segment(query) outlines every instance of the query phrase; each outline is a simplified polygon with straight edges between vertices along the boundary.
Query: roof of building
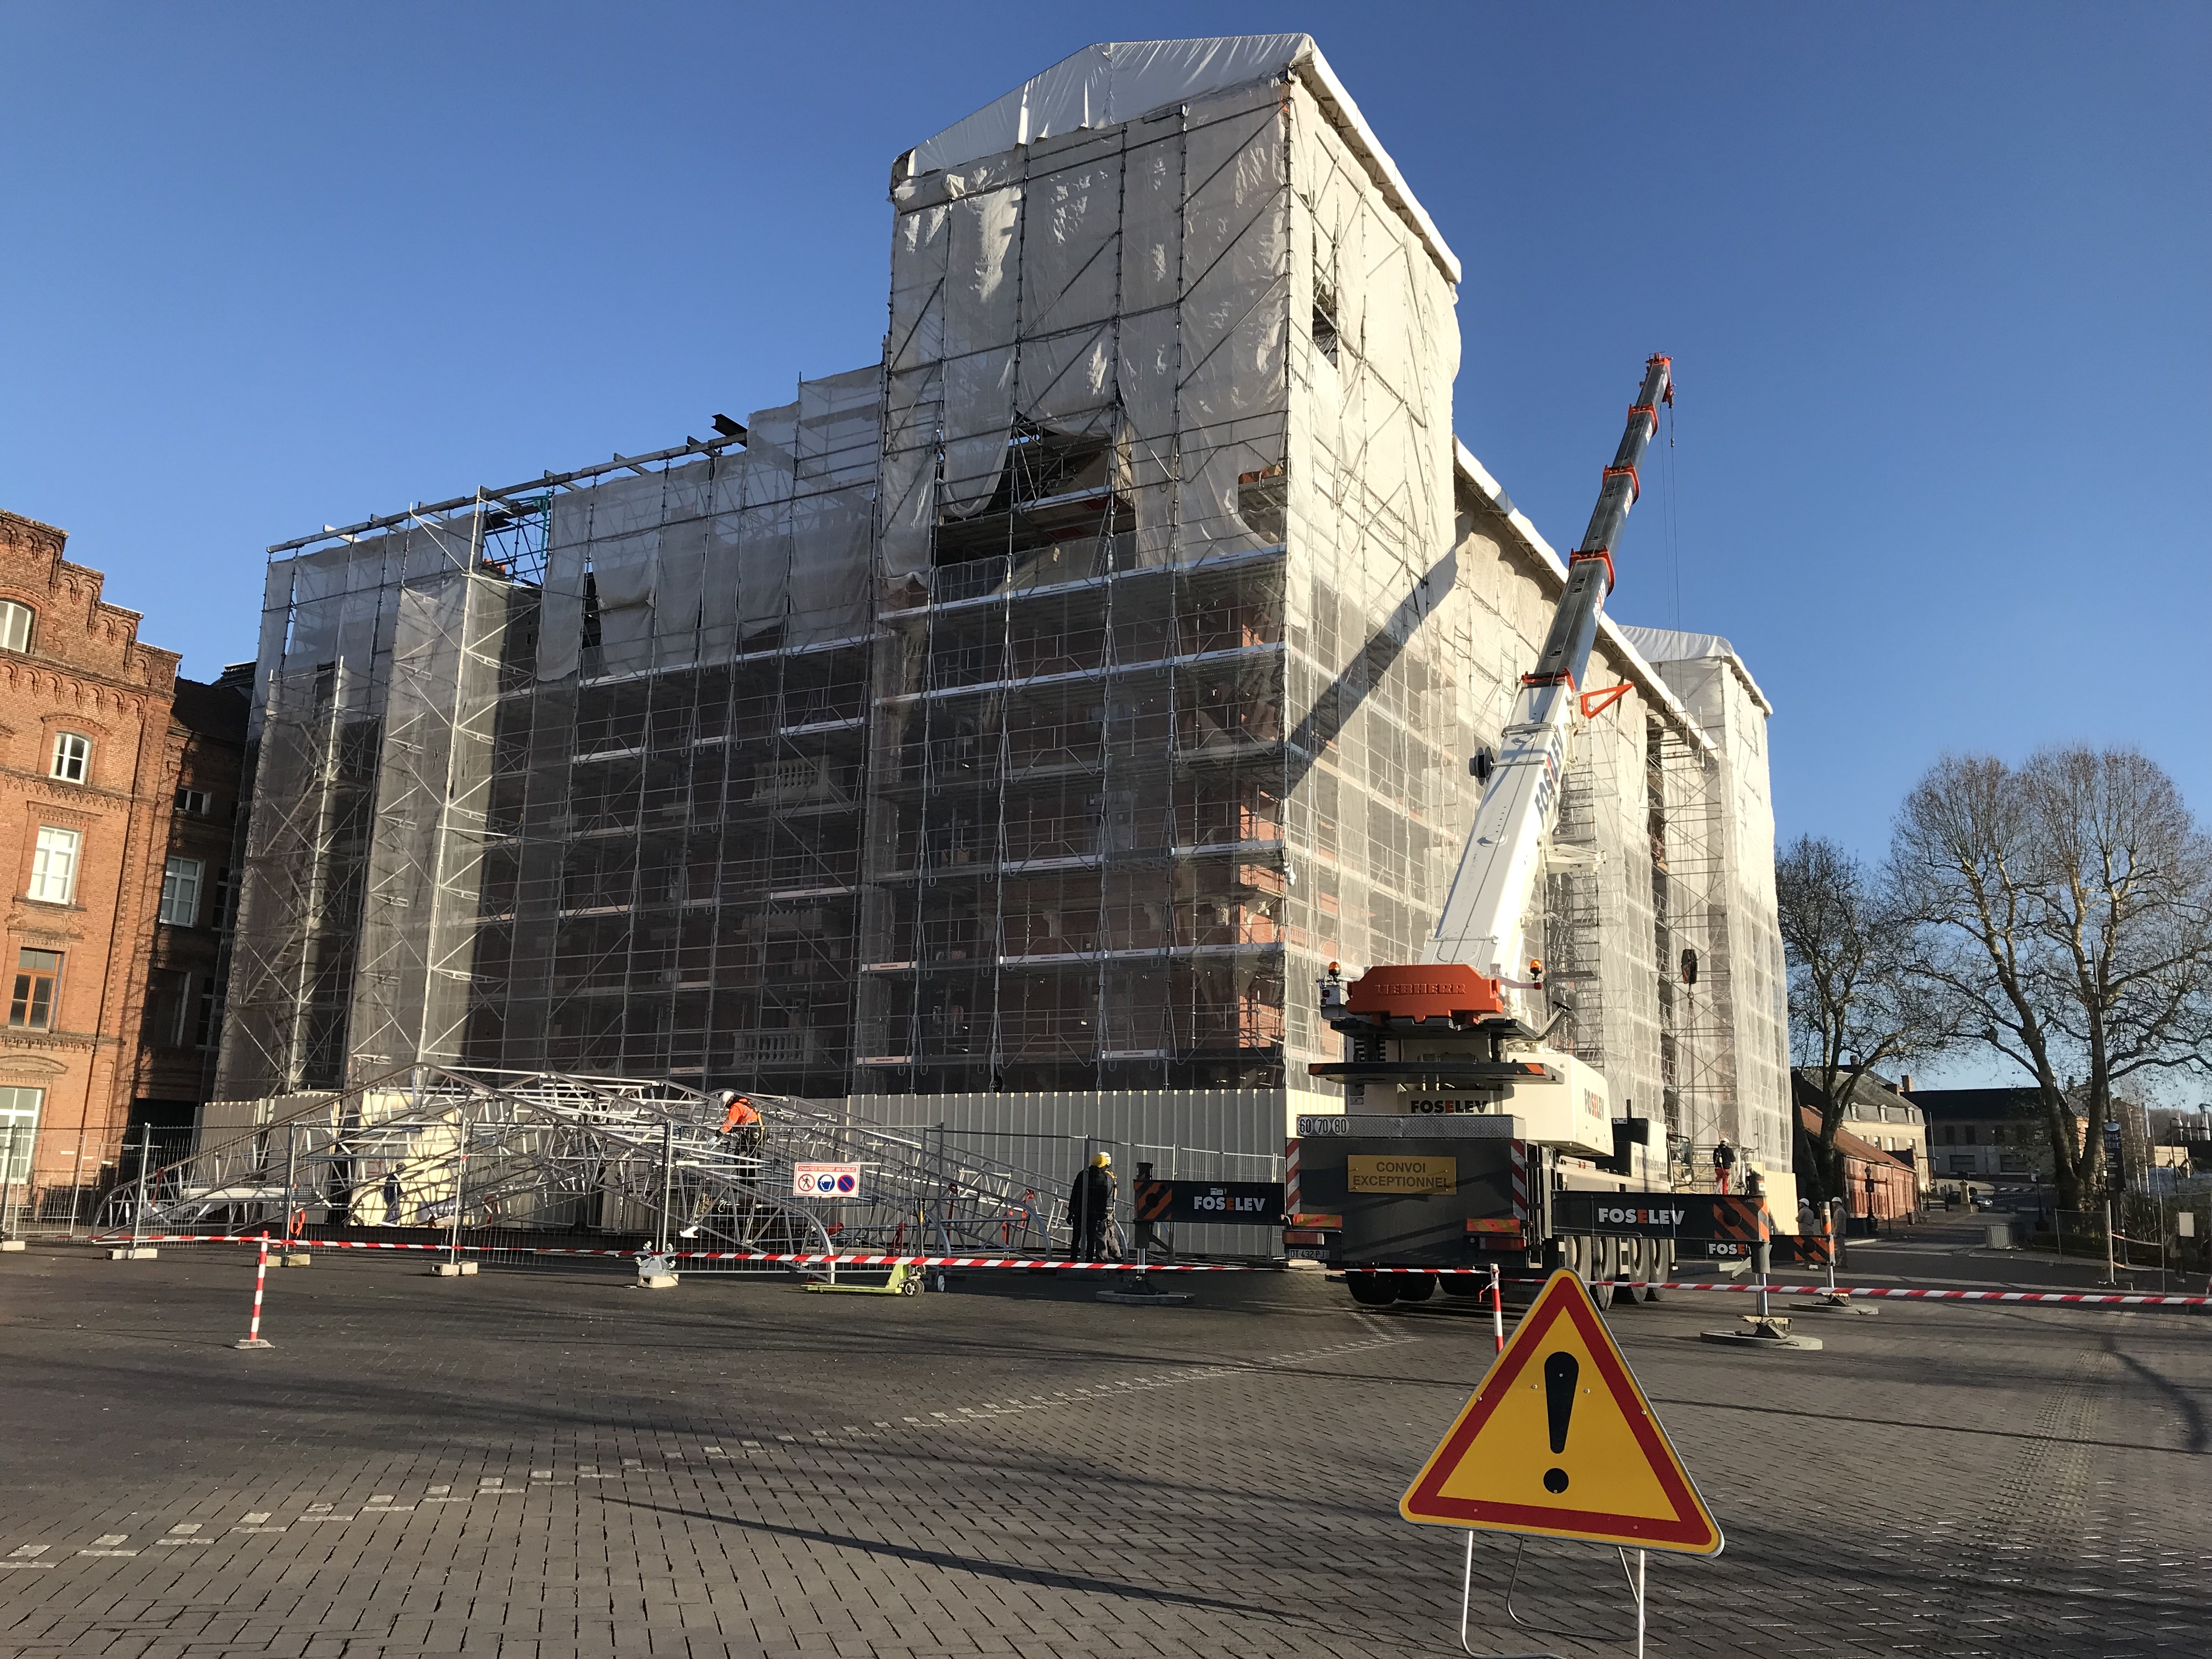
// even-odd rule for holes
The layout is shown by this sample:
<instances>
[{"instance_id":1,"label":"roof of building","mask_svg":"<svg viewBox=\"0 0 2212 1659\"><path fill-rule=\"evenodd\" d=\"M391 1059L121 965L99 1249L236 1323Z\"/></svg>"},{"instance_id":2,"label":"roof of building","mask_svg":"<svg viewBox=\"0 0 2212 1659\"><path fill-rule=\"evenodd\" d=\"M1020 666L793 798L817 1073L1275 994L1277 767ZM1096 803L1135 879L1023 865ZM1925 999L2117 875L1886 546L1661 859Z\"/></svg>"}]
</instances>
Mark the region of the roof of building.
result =
<instances>
[{"instance_id":1,"label":"roof of building","mask_svg":"<svg viewBox=\"0 0 2212 1659\"><path fill-rule=\"evenodd\" d=\"M1716 659L1725 661L1763 712L1771 716L1774 709L1729 640L1716 634L1698 633L1623 624L1621 631L1646 659L1656 664L1675 661Z\"/></svg>"},{"instance_id":2,"label":"roof of building","mask_svg":"<svg viewBox=\"0 0 2212 1659\"><path fill-rule=\"evenodd\" d=\"M1062 133L1114 125L1277 75L1294 76L1305 86L1367 167L1378 190L1417 235L1450 282L1460 281L1461 264L1310 36L1300 33L1092 44L1063 59L1002 96L925 140L902 158L906 175L942 171Z\"/></svg>"},{"instance_id":3,"label":"roof of building","mask_svg":"<svg viewBox=\"0 0 2212 1659\"><path fill-rule=\"evenodd\" d=\"M1876 1146L1838 1126L1833 1138L1833 1146L1847 1158L1870 1164L1892 1165L1909 1170L1912 1166L1896 1154ZM1801 1126L1808 1135L1817 1135L1820 1127L1820 1115L1815 1109L1801 1104L1798 1109Z\"/></svg>"},{"instance_id":4,"label":"roof of building","mask_svg":"<svg viewBox=\"0 0 2212 1659\"><path fill-rule=\"evenodd\" d=\"M1917 1105L1917 1097L1906 1095L1878 1074L1869 1072L1863 1076L1852 1094L1850 1103L1864 1107L1892 1106L1907 1108ZM1819 1107L1820 1097L1818 1083L1819 1067L1793 1067L1791 1073L1793 1097L1801 1106Z\"/></svg>"},{"instance_id":5,"label":"roof of building","mask_svg":"<svg viewBox=\"0 0 2212 1659\"><path fill-rule=\"evenodd\" d=\"M2040 1112L2040 1091L2030 1085L1997 1088L1915 1089L1909 1098L1921 1107L1930 1120L2007 1119L2035 1116Z\"/></svg>"},{"instance_id":6,"label":"roof of building","mask_svg":"<svg viewBox=\"0 0 2212 1659\"><path fill-rule=\"evenodd\" d=\"M198 735L242 744L246 739L250 702L242 688L194 681L179 677L175 682L173 714L177 722Z\"/></svg>"}]
</instances>

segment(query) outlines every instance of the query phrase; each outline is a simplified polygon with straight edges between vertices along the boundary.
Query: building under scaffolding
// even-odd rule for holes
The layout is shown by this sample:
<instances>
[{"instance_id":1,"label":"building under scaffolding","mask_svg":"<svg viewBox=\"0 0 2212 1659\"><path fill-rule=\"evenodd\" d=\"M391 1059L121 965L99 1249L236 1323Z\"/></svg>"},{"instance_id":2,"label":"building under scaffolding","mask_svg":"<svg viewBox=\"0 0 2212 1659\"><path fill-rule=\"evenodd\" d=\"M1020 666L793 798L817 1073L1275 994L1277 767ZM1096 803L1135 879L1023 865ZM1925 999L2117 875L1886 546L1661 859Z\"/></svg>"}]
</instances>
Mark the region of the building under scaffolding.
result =
<instances>
[{"instance_id":1,"label":"building under scaffolding","mask_svg":"<svg viewBox=\"0 0 2212 1659\"><path fill-rule=\"evenodd\" d=\"M253 805L220 1085L230 1099L349 1087L409 1064L598 1074L805 1097L885 1126L932 1125L1002 1144L1063 1135L1273 1158L1291 1114L1333 1106L1305 1068L1335 1054L1311 988L1325 964L1417 959L1475 806L1468 757L1495 740L1566 574L1563 562L1449 431L1459 264L1309 39L1295 35L1091 47L906 154L895 167L889 323L882 362L801 386L737 433L332 531L274 549L258 656ZM1539 903L1553 981L1575 994L1571 1047L1686 1141L1729 1137L1784 1169L1790 1157L1761 700L1729 652L1606 625L1592 673L1638 693L1584 732Z\"/></svg>"}]
</instances>

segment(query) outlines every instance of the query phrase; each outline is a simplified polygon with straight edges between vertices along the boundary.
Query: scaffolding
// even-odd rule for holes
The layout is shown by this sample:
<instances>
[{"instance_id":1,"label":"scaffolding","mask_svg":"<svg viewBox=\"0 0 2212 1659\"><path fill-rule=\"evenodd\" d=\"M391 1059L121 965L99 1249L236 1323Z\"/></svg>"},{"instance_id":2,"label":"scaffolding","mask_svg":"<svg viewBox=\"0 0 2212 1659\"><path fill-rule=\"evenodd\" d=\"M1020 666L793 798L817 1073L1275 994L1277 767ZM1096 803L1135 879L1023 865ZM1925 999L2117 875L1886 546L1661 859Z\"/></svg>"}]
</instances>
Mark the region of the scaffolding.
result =
<instances>
[{"instance_id":1,"label":"scaffolding","mask_svg":"<svg viewBox=\"0 0 2212 1659\"><path fill-rule=\"evenodd\" d=\"M1723 1137L1774 1168L1791 1165L1785 982L1773 879L1771 810L1767 799L1765 729L1768 706L1726 641L1711 636L1632 629L1630 637L1647 654L1692 714L1705 741L1693 747L1656 721L1650 728L1648 799L1654 869L1655 924L1668 1121L1687 1173L1702 1178L1706 1153Z\"/></svg>"},{"instance_id":2,"label":"scaffolding","mask_svg":"<svg viewBox=\"0 0 2212 1659\"><path fill-rule=\"evenodd\" d=\"M368 1238L434 1230L459 1250L495 1254L513 1232L604 1235L700 1254L841 1250L1046 1251L1067 1223L1054 1181L925 1132L890 1132L802 1100L755 1096L766 1123L757 1139L723 1133L721 1102L681 1086L626 1079L412 1066L332 1094L290 1102L263 1121L223 1130L222 1103L197 1146L112 1193L101 1224L108 1236L183 1230L270 1231L287 1237L307 1227ZM808 1162L859 1164L856 1190L834 1201L797 1197L799 1166Z\"/></svg>"},{"instance_id":3,"label":"scaffolding","mask_svg":"<svg viewBox=\"0 0 2212 1659\"><path fill-rule=\"evenodd\" d=\"M1661 1080L1670 1141L1680 1148L1711 1148L1719 1139L1744 1139L1737 1109L1730 943L1716 761L1655 721L1650 729L1650 812L1654 879L1654 944L1662 1028Z\"/></svg>"},{"instance_id":4,"label":"scaffolding","mask_svg":"<svg viewBox=\"0 0 2212 1659\"><path fill-rule=\"evenodd\" d=\"M1216 1146L1273 1157L1307 1060L1325 1058L1305 989L1330 957L1406 955L1420 938L1457 839L1465 719L1446 630L1450 529L1449 386L1457 352L1449 253L1377 189L1369 158L1301 79L1279 71L1135 119L1089 126L900 179L887 360L883 576L854 1091L870 1096L1089 1095L1118 1121L1150 1091L1243 1091L1250 1104Z\"/></svg>"},{"instance_id":5,"label":"scaffolding","mask_svg":"<svg viewBox=\"0 0 2212 1659\"><path fill-rule=\"evenodd\" d=\"M336 1086L416 1061L720 1080L802 1097L845 1093L869 637L865 583L875 471L876 374L866 371L803 384L796 404L755 413L744 434L615 462L273 549L257 690L254 799L220 1089L233 1098Z\"/></svg>"},{"instance_id":6,"label":"scaffolding","mask_svg":"<svg viewBox=\"0 0 2212 1659\"><path fill-rule=\"evenodd\" d=\"M1552 605L1525 523L1478 488L1450 434L1458 264L1304 36L1091 49L904 156L895 171L888 331L880 363L815 381L723 436L375 520L272 549L256 693L253 804L218 1091L234 1098L350 1087L405 1065L647 1079L699 1091L729 1086L959 1133L1086 1138L1273 1160L1296 1112L1319 1105L1306 1066L1337 1057L1309 989L1326 965L1418 960L1478 800L1468 757L1493 741ZM1533 921L1577 1006L1570 1040L1626 1099L1698 1101L1723 1086L1691 1073L1702 1026L1675 1031L1650 966L1653 936L1688 928L1680 884L1655 888L1651 805L1643 733L1618 719L1591 725ZM1024 1130L992 1103L1031 1102Z\"/></svg>"}]
</instances>

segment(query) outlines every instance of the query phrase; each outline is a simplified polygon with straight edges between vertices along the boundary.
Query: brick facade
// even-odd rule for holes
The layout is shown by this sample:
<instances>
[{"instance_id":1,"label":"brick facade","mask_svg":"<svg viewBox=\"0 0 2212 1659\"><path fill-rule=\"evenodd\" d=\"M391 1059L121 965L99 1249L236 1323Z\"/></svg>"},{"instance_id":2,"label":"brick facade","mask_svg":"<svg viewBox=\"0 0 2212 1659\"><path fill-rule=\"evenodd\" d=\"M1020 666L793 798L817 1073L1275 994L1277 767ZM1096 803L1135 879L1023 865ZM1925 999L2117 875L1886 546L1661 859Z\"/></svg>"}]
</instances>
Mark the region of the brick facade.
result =
<instances>
[{"instance_id":1,"label":"brick facade","mask_svg":"<svg viewBox=\"0 0 2212 1659\"><path fill-rule=\"evenodd\" d=\"M139 614L103 601L103 574L64 559L65 532L0 511L0 869L9 884L0 969L6 1019L0 1029L0 1141L14 1128L14 1203L40 1221L88 1213L91 1198L114 1177L131 1102L146 981L146 940L156 910L183 736L171 722L178 654L138 641ZM33 1120L38 1133L28 1147L21 1129Z\"/></svg>"},{"instance_id":2,"label":"brick facade","mask_svg":"<svg viewBox=\"0 0 2212 1659\"><path fill-rule=\"evenodd\" d=\"M235 890L234 832L244 813L241 790L252 670L247 663L210 684L181 678L176 684L171 734L179 755L153 928L132 1112L138 1122L173 1128L191 1127L210 1092L220 1030L222 977Z\"/></svg>"}]
</instances>

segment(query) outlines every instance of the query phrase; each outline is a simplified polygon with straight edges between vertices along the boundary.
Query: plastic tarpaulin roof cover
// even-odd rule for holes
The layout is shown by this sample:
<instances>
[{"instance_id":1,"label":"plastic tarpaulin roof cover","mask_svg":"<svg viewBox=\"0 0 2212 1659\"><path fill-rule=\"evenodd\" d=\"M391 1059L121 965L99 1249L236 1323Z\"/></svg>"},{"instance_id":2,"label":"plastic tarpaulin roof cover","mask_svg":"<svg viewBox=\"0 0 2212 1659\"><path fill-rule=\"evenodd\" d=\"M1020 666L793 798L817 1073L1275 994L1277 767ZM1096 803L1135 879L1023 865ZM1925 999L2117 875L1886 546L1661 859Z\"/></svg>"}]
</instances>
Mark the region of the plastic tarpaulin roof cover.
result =
<instances>
[{"instance_id":1,"label":"plastic tarpaulin roof cover","mask_svg":"<svg viewBox=\"0 0 2212 1659\"><path fill-rule=\"evenodd\" d=\"M1311 37L1301 33L1097 44L1085 47L916 147L912 155L915 173L940 170L1075 131L1117 124L1280 71L1316 50Z\"/></svg>"}]
</instances>

